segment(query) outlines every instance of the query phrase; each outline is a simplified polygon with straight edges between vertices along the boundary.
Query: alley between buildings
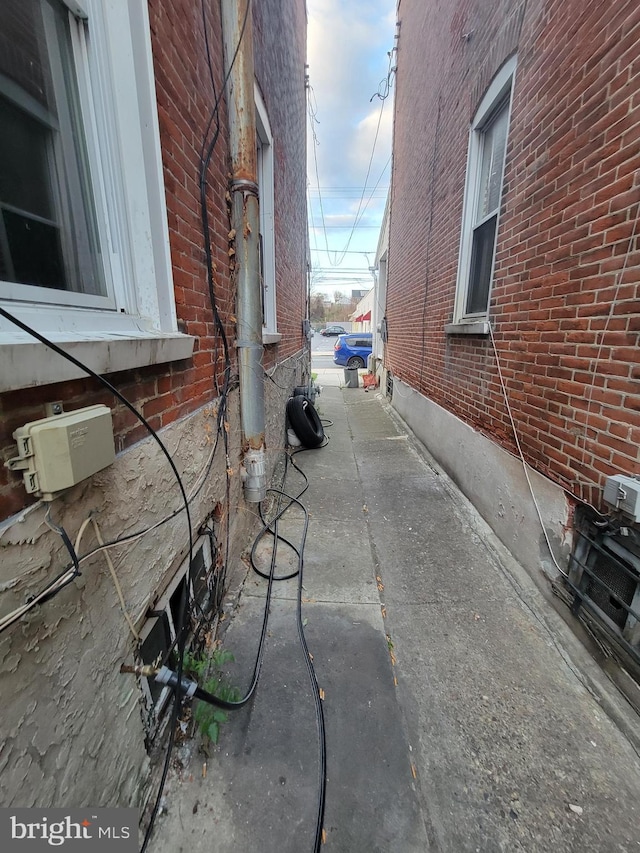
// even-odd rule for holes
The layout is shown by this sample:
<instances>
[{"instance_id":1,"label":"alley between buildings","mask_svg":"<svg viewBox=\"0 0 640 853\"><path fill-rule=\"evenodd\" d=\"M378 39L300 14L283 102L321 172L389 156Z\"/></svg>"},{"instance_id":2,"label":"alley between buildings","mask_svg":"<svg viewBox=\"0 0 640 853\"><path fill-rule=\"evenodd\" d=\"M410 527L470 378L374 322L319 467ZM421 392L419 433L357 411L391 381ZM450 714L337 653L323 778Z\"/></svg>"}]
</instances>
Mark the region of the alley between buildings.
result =
<instances>
[{"instance_id":1,"label":"alley between buildings","mask_svg":"<svg viewBox=\"0 0 640 853\"><path fill-rule=\"evenodd\" d=\"M303 623L322 694L326 731L327 771L323 849L342 853L546 851L636 851L640 845L640 762L633 715L535 584L505 551L446 475L431 461L378 393L325 386L317 408L330 421L328 446L295 457L311 482L303 500L309 512L302 595ZM184 765L173 769L149 848L155 853L257 851L261 853L302 853L313 850L319 787L319 748L313 697L295 625L297 578L275 584L261 681L254 701L223 725L220 740L209 756L183 750ZM228 675L241 687L249 677L259 636L266 583L250 572L231 616L223 645L236 656ZM302 524L302 513L294 509L282 519L278 533L296 543ZM296 565L290 550L281 545L277 574L285 574ZM298 473L289 471L286 490L296 495L303 483ZM260 558L268 565L269 545Z\"/></svg>"}]
</instances>

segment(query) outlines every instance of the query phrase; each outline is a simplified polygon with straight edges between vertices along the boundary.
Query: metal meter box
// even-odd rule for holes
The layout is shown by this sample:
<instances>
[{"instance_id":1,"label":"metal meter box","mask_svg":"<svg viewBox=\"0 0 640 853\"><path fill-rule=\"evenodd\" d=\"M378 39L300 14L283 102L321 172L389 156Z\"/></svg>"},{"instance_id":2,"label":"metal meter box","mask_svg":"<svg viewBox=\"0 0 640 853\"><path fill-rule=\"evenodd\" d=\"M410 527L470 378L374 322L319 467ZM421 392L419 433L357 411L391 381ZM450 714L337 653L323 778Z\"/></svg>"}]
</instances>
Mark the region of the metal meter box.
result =
<instances>
[{"instance_id":1,"label":"metal meter box","mask_svg":"<svg viewBox=\"0 0 640 853\"><path fill-rule=\"evenodd\" d=\"M17 429L13 435L18 447L18 455L5 464L13 471L22 471L26 490L48 500L52 500L63 490L67 489L111 464L115 458L115 452L111 411L106 405L96 405L31 422Z\"/></svg>"},{"instance_id":2,"label":"metal meter box","mask_svg":"<svg viewBox=\"0 0 640 853\"><path fill-rule=\"evenodd\" d=\"M606 503L616 508L632 518L636 522L640 522L640 480L621 474L617 474L606 479L603 498Z\"/></svg>"}]
</instances>

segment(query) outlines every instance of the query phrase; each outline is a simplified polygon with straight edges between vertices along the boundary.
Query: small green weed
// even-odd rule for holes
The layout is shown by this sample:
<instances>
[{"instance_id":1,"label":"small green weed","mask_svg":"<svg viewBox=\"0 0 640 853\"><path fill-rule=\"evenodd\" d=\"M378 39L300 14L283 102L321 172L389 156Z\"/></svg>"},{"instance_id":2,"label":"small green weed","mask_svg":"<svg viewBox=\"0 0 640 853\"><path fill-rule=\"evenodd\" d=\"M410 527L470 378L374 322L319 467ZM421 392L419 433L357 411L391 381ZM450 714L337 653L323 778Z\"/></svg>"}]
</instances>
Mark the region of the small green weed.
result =
<instances>
[{"instance_id":1,"label":"small green weed","mask_svg":"<svg viewBox=\"0 0 640 853\"><path fill-rule=\"evenodd\" d=\"M202 689L225 701L238 701L241 697L240 690L228 682L221 670L224 665L235 660L231 652L221 649L216 649L212 651L199 653L185 652L183 668L186 675L196 680ZM215 744L219 741L220 725L228 720L228 713L222 709L201 700L196 700L193 709L193 719L201 733Z\"/></svg>"}]
</instances>

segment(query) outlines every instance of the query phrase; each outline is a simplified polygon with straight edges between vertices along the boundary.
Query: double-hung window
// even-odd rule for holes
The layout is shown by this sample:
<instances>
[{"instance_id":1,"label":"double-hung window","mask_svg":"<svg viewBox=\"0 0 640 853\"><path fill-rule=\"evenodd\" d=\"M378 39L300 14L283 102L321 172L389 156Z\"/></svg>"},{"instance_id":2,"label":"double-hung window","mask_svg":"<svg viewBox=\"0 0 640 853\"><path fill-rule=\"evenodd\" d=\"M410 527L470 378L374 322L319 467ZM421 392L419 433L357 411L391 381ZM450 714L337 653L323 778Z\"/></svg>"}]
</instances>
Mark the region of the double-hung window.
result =
<instances>
[{"instance_id":1,"label":"double-hung window","mask_svg":"<svg viewBox=\"0 0 640 853\"><path fill-rule=\"evenodd\" d=\"M515 71L515 56L505 64L490 86L477 111L471 126L456 295L453 323L446 330L451 332L486 332L494 264L499 215L501 203L508 133L513 75Z\"/></svg>"},{"instance_id":2,"label":"double-hung window","mask_svg":"<svg viewBox=\"0 0 640 853\"><path fill-rule=\"evenodd\" d=\"M2 24L0 28L0 304L11 314L58 343L71 345L80 359L99 372L108 372L190 356L193 340L178 333L173 292L148 14L145 0L108 4L95 0L2 0ZM59 357L53 358L44 347L5 318L0 320L0 391L74 378L82 373Z\"/></svg>"},{"instance_id":3,"label":"double-hung window","mask_svg":"<svg viewBox=\"0 0 640 853\"><path fill-rule=\"evenodd\" d=\"M0 276L3 281L16 284L11 290L18 299L26 287L41 287L49 290L106 296L104 276L98 265L99 247L83 129L79 117L79 101L73 65L72 45L65 10L60 4L9 1L7 24L18 48L12 57L6 53L0 59L0 246Z\"/></svg>"},{"instance_id":4,"label":"double-hung window","mask_svg":"<svg viewBox=\"0 0 640 853\"><path fill-rule=\"evenodd\" d=\"M274 153L273 140L265 103L257 86L254 87L256 120L257 176L259 192L260 227L260 265L263 324L263 343L277 342L281 337L277 332L276 307L275 268L274 190Z\"/></svg>"}]
</instances>

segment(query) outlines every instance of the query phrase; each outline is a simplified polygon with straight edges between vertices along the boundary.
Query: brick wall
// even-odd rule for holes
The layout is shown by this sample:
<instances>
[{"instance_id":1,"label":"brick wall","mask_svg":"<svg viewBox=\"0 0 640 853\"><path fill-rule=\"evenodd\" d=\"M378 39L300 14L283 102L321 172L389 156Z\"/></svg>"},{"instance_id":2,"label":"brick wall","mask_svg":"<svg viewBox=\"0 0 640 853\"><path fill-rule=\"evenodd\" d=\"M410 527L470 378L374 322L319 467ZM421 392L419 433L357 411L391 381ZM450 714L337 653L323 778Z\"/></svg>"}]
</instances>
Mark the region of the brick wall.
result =
<instances>
[{"instance_id":1,"label":"brick wall","mask_svg":"<svg viewBox=\"0 0 640 853\"><path fill-rule=\"evenodd\" d=\"M304 0L284 4L278 0L262 0L253 4L255 53L255 72L265 103L274 138L276 285L277 326L283 337L277 348L269 347L265 355L266 366L271 368L276 358L288 357L299 350L302 345L301 319L305 317L305 287L307 259L307 245L298 238L299 233L307 231L306 188L306 111L305 88L306 34L306 5Z\"/></svg>"},{"instance_id":2,"label":"brick wall","mask_svg":"<svg viewBox=\"0 0 640 853\"><path fill-rule=\"evenodd\" d=\"M525 456L531 464L580 498L598 505L603 477L616 471L639 473L640 405L639 288L640 252L633 236L640 198L640 62L636 53L640 30L640 7L632 1L615 4L533 0L460 0L450 3L401 0L388 285L388 365L394 373L441 405L513 451L515 446L497 372L490 338L444 335L453 313L470 121L491 79L512 52L518 55L490 315L509 397Z\"/></svg>"},{"instance_id":3,"label":"brick wall","mask_svg":"<svg viewBox=\"0 0 640 853\"><path fill-rule=\"evenodd\" d=\"M119 674L120 663L133 661L134 647L102 552L82 561L82 574L44 605L30 611L0 637L0 674L5 738L0 793L1 805L144 805L149 779L141 694L134 678ZM227 412L229 456L211 453L216 441L218 405L215 379L221 377L222 353L209 302L198 187L199 150L214 100L203 35L201 0L150 0L149 7L176 307L181 329L196 338L193 359L109 375L109 380L159 429L190 496L190 513L194 531L214 512L221 542L229 531L228 584L236 589L247 569L240 556L258 519L254 507L243 502L240 474L239 397L235 378ZM139 628L187 555L187 527L176 483L163 455L138 421L92 378L20 390L0 395L0 448L9 456L16 447L10 435L16 427L45 415L45 403L62 399L67 410L101 402L113 408L117 455L115 463L72 489L54 503L53 516L75 540L90 512L98 522L105 541L132 537L110 552L128 613ZM283 4L255 4L264 14L255 33L256 67L267 105L276 151L276 259L280 344L269 347L264 360L271 378L266 388L268 466L275 467L284 445L284 406L291 387L301 383L306 262L304 64L304 2L293 0ZM21 478L0 466L0 523L2 551L2 615L13 612L41 590L69 561L61 536L46 526L41 505L13 515L34 501L26 496ZM208 202L217 299L236 371L234 341L234 295L229 266L228 155L224 99L220 109L221 131L210 166ZM224 77L218 1L206 0L214 82L219 93ZM85 556L97 543L90 525L77 549Z\"/></svg>"},{"instance_id":4,"label":"brick wall","mask_svg":"<svg viewBox=\"0 0 640 853\"><path fill-rule=\"evenodd\" d=\"M156 430L202 407L216 396L215 379L222 377L223 353L210 306L200 212L198 173L202 140L215 101L207 61L201 4L192 0L178 0L171 4L150 0L149 9L176 308L181 331L196 337L192 359L108 376L110 380L143 414ZM265 367L270 368L303 348L302 321L305 315L306 243L304 69L306 18L303 0L286 3L256 4L255 49L256 73L267 102L276 151L276 258L278 329L284 334L281 342L265 349ZM45 416L45 403L61 399L69 410L102 401L113 409L116 449L121 451L148 435L144 427L95 380L89 379L0 394L0 448L7 457L13 454L12 430L29 421ZM220 132L208 174L208 203L217 305L224 322L236 374L234 339L234 296L229 269L229 215L226 197L229 179L226 115L224 97L219 105ZM0 521L33 502L24 492L21 479L0 465ZM219 3L206 3L209 44L216 90L219 94L224 78Z\"/></svg>"}]
</instances>

